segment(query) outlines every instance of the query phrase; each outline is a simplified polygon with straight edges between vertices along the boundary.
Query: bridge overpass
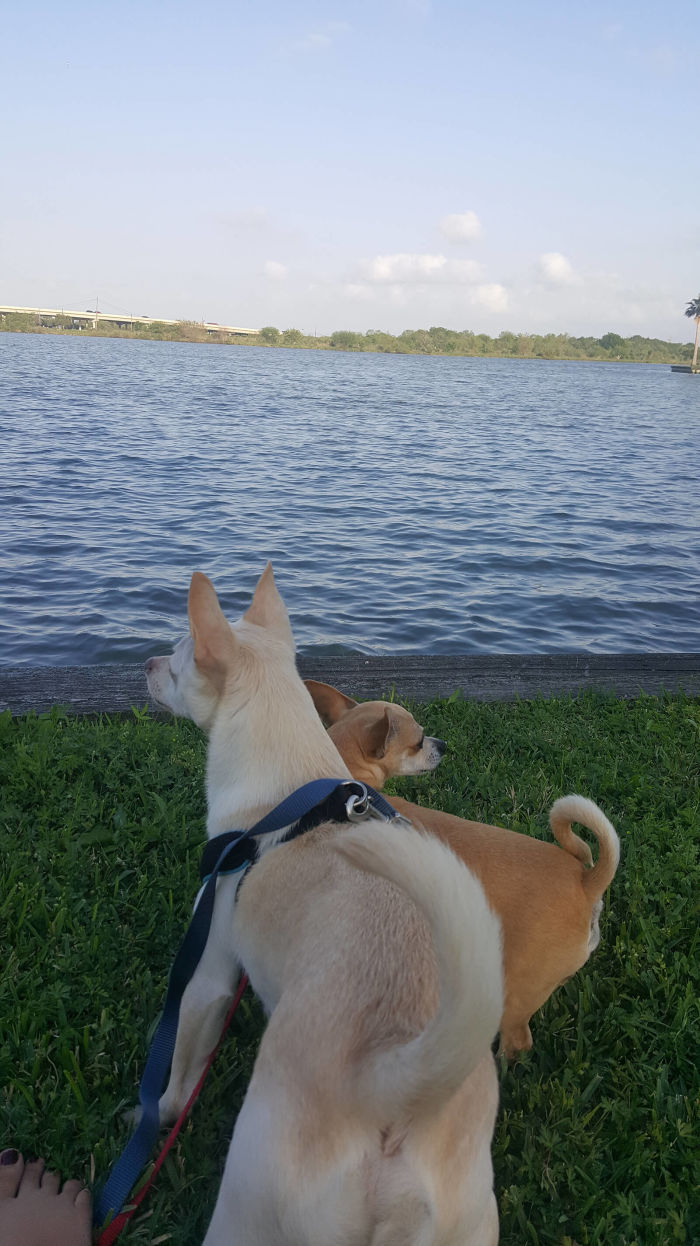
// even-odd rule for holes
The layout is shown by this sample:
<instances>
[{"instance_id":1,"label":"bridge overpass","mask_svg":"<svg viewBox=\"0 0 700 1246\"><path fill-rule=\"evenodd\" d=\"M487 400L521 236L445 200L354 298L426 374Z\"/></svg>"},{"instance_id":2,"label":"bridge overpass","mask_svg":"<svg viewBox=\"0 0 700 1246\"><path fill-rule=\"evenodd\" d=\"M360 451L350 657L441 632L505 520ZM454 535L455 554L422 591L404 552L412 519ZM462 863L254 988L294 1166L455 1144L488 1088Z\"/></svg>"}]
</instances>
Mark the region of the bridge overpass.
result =
<instances>
[{"instance_id":1,"label":"bridge overpass","mask_svg":"<svg viewBox=\"0 0 700 1246\"><path fill-rule=\"evenodd\" d=\"M198 327L211 334L222 333L233 335L254 336L259 332L255 329L225 325L214 322L185 322L179 320L127 315L123 313L106 313L95 310L75 311L71 310L7 306L0 306L0 322L8 316L17 314L33 316L48 327L58 319L62 322L71 321L74 327L78 328L88 325L95 328L100 324L126 329L138 326L151 326L155 324L177 326L186 323L196 323Z\"/></svg>"}]
</instances>

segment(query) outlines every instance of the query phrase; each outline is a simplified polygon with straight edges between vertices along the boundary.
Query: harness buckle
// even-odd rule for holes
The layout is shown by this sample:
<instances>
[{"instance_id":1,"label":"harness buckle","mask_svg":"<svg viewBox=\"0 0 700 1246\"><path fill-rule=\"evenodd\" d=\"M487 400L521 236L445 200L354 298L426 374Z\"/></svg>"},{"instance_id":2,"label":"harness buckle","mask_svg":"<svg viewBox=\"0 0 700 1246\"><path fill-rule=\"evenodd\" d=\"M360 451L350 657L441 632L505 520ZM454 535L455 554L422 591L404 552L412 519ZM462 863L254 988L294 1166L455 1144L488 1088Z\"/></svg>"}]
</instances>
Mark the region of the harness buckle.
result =
<instances>
[{"instance_id":1,"label":"harness buckle","mask_svg":"<svg viewBox=\"0 0 700 1246\"><path fill-rule=\"evenodd\" d=\"M346 816L349 821L354 822L359 822L365 820L369 814L370 810L370 799L366 787L362 784L357 784L362 789L360 793L355 793L350 795L345 803Z\"/></svg>"}]
</instances>

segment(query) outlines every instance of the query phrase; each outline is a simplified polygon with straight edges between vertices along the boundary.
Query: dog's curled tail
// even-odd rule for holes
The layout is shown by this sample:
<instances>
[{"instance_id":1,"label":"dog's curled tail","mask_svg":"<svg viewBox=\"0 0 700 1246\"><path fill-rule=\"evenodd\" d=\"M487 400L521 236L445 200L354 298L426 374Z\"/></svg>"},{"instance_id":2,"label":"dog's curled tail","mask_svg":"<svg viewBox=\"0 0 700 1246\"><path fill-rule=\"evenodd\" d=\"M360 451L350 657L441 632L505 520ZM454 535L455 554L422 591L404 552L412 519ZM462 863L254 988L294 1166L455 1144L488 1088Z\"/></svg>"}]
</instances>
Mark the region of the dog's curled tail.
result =
<instances>
[{"instance_id":1,"label":"dog's curled tail","mask_svg":"<svg viewBox=\"0 0 700 1246\"><path fill-rule=\"evenodd\" d=\"M425 916L433 936L438 972L439 1005L433 1018L419 1035L406 1043L375 1053L363 1072L363 1088L389 1120L429 1111L448 1099L486 1054L499 1026L503 1004L501 934L500 921L490 908L480 883L446 845L404 823L397 825L369 822L337 837L334 846L353 866L385 878L408 894Z\"/></svg>"},{"instance_id":2,"label":"dog's curled tail","mask_svg":"<svg viewBox=\"0 0 700 1246\"><path fill-rule=\"evenodd\" d=\"M550 825L554 836L562 848L576 856L585 865L592 865L592 868L584 870L582 880L583 889L592 902L601 897L614 876L619 862L620 848L618 835L610 822L594 802L581 796L573 794L558 799L551 808L549 816ZM593 866L590 847L571 830L571 822L577 822L593 833L598 842L598 859Z\"/></svg>"}]
</instances>

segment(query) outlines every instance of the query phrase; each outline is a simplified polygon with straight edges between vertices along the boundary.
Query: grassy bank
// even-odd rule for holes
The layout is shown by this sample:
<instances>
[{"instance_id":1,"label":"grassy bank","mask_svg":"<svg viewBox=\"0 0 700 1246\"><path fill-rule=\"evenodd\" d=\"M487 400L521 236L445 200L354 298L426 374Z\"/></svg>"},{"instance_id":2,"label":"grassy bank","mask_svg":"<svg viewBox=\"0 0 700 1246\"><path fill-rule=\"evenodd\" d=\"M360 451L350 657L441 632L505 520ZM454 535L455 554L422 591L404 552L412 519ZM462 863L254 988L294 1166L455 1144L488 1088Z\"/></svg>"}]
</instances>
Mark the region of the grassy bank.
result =
<instances>
[{"instance_id":1,"label":"grassy bank","mask_svg":"<svg viewBox=\"0 0 700 1246\"><path fill-rule=\"evenodd\" d=\"M590 695L580 699L500 705L440 701L417 711L427 730L448 740L451 751L436 773L395 788L415 800L546 837L546 810L555 796L576 790L598 801L621 833L622 861L603 913L601 946L583 970L554 996L533 1021L534 1050L510 1068L501 1068L502 1100L494 1150L503 1244L641 1246L699 1240L691 1206L692 1123L697 1101L697 993L693 989L698 870L700 702L680 696L627 702ZM0 717L0 766L3 800L0 816L0 883L2 1143L47 1156L66 1173L100 1177L128 1137L120 1114L133 1104L148 1040L158 1013L170 960L190 913L204 828L203 740L189 723L132 718L96 721L70 719L56 712L37 718ZM193 1113L139 1218L121 1239L126 1243L193 1245L201 1240L213 1202L231 1128L245 1089L262 1024L259 1007L246 998Z\"/></svg>"},{"instance_id":2,"label":"grassy bank","mask_svg":"<svg viewBox=\"0 0 700 1246\"><path fill-rule=\"evenodd\" d=\"M75 328L67 315L59 324L29 314L9 314L0 318L0 330L37 333L217 344L373 353L533 359L688 364L692 361L693 345L648 338L636 335L627 338L608 332L598 339L592 336L578 337L565 333L539 335L504 331L496 338L466 330L460 331L434 326L429 329L405 330L397 336L373 329L363 333L343 329L324 336L306 335L294 328L280 330L273 326L265 326L254 336L209 331L196 322L182 321L175 324L156 322L148 326L137 326L122 329L103 324L94 327Z\"/></svg>"}]
</instances>

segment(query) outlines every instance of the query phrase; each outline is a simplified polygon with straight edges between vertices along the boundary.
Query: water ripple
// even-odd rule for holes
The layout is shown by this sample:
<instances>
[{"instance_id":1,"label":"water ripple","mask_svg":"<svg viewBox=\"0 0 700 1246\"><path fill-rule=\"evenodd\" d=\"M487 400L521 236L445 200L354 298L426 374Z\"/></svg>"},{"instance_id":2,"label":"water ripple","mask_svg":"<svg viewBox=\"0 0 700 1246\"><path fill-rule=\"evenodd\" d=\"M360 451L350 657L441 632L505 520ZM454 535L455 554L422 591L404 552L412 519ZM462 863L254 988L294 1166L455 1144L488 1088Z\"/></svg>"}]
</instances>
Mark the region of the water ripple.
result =
<instances>
[{"instance_id":1,"label":"water ripple","mask_svg":"<svg viewBox=\"0 0 700 1246\"><path fill-rule=\"evenodd\" d=\"M0 520L5 586L0 631L1 661L55 664L140 660L171 643L184 630L186 585L194 567L211 574L232 617L241 611L266 558L273 558L301 651L403 653L700 650L700 550L697 497L700 384L649 366L376 356L0 334L0 412L4 459Z\"/></svg>"}]
</instances>

